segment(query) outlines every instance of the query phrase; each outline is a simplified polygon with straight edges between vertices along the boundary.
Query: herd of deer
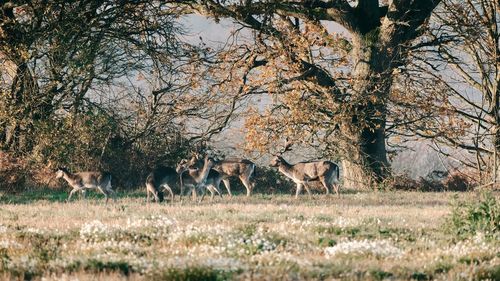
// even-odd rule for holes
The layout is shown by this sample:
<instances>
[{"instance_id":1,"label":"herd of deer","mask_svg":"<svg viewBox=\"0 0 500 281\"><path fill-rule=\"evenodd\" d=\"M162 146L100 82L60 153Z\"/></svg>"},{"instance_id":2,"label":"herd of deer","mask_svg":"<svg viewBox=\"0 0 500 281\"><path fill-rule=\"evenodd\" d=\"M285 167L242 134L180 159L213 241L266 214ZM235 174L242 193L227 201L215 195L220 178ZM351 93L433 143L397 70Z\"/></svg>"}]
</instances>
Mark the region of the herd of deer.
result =
<instances>
[{"instance_id":1,"label":"herd of deer","mask_svg":"<svg viewBox=\"0 0 500 281\"><path fill-rule=\"evenodd\" d=\"M212 158L207 156L203 158L196 155L189 160L184 159L177 165L176 169L169 167L159 166L149 173L146 179L147 202L150 202L150 193L156 202L163 202L163 191L168 191L172 202L174 198L172 187L179 184L181 197L185 194L186 188L196 197L199 190L202 194L200 201L202 201L208 189L212 199L216 193L222 197L221 191L219 187L221 181L223 181L229 195L232 196L229 177L238 177L246 188L249 197L255 185L254 177L255 165L252 161L238 158L216 161ZM278 154L272 159L270 166L277 167L280 172L295 182L297 187L295 196L298 197L303 187L311 194L307 183L320 180L328 195L332 187L339 196L339 166L329 161L317 161L301 162L294 165L288 163ZM64 178L72 188L68 198L68 202L74 193L80 191L85 198L85 189L96 189L105 195L106 203L110 194L116 202L116 195L111 186L111 174L107 172L88 172L70 173L66 168L59 168L56 173L56 178ZM284 151L288 150L288 144Z\"/></svg>"}]
</instances>

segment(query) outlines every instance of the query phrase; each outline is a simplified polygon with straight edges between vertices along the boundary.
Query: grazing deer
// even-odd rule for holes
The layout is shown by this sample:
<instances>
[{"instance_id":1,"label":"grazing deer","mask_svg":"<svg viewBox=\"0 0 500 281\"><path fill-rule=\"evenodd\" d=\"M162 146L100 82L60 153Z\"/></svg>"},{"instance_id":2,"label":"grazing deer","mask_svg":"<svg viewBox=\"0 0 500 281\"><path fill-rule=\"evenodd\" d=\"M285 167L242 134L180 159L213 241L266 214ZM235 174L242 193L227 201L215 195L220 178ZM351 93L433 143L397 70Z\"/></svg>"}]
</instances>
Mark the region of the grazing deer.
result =
<instances>
[{"instance_id":1,"label":"grazing deer","mask_svg":"<svg viewBox=\"0 0 500 281\"><path fill-rule=\"evenodd\" d=\"M255 164L251 161L246 159L236 158L227 159L216 161L213 169L219 172L222 176L222 180L228 192L229 196L232 196L229 177L238 177L241 181L247 190L247 196L250 196L255 184L252 178L254 174L255 170ZM200 161L197 155L194 155L189 162L189 166L200 166Z\"/></svg>"},{"instance_id":2,"label":"grazing deer","mask_svg":"<svg viewBox=\"0 0 500 281\"><path fill-rule=\"evenodd\" d=\"M164 198L163 190L161 190L162 187L169 192L171 200L172 202L174 199L174 194L172 188L178 181L179 175L176 170L170 167L166 167L161 165L155 168L147 177L146 182L147 202L150 202L150 193L153 194L155 202L163 202Z\"/></svg>"},{"instance_id":3,"label":"grazing deer","mask_svg":"<svg viewBox=\"0 0 500 281\"><path fill-rule=\"evenodd\" d=\"M314 181L320 181L326 190L326 194L329 194L330 189L333 187L337 195L340 196L339 191L339 166L329 161L317 161L301 162L294 165L290 164L281 157L284 152L289 150L291 144L287 143L284 150L279 155L275 155L270 164L273 167L278 167L278 170L287 177L293 180L297 184L296 199L304 186L310 197L311 194L308 185L309 182Z\"/></svg>"},{"instance_id":4,"label":"grazing deer","mask_svg":"<svg viewBox=\"0 0 500 281\"><path fill-rule=\"evenodd\" d=\"M217 184L221 181L219 179L218 183L216 177L220 177L214 171L210 172L215 163L213 159L209 157L205 157L203 167L200 169L192 169L187 165L188 161L184 160L179 163L177 167L177 171L180 175L181 189L181 197L184 193L185 186L191 189L190 190L196 197L196 189L201 189L203 192L202 200L204 196L204 186L212 192L212 196L213 198L214 187L220 195ZM212 178L208 182L212 184L207 186L207 179L208 179L211 172Z\"/></svg>"},{"instance_id":5,"label":"grazing deer","mask_svg":"<svg viewBox=\"0 0 500 281\"><path fill-rule=\"evenodd\" d=\"M72 196L76 192L81 191L85 197L85 189L91 189L96 188L102 193L103 193L106 199L106 205L108 201L108 195L112 194L114 200L116 203L116 192L112 190L111 183L111 174L107 172L87 172L71 173L65 168L59 168L56 172L56 179L64 178L73 189L72 189L67 200L69 202Z\"/></svg>"}]
</instances>

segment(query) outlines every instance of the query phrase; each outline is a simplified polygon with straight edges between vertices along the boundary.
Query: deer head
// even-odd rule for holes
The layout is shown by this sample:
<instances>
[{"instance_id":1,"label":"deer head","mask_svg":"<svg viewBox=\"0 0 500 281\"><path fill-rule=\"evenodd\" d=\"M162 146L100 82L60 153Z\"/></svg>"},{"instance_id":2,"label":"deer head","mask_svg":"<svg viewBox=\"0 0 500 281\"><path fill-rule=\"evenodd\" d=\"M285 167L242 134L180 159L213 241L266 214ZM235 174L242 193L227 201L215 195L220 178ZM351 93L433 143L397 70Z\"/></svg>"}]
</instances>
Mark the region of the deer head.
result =
<instances>
[{"instance_id":1,"label":"deer head","mask_svg":"<svg viewBox=\"0 0 500 281\"><path fill-rule=\"evenodd\" d=\"M288 140L288 137L285 142L285 144L284 148L277 153L272 155L274 156L272 159L270 163L270 166L274 167L278 167L280 164L284 162L284 159L282 158L282 154L288 151L291 151L291 147L293 144L292 142Z\"/></svg>"}]
</instances>

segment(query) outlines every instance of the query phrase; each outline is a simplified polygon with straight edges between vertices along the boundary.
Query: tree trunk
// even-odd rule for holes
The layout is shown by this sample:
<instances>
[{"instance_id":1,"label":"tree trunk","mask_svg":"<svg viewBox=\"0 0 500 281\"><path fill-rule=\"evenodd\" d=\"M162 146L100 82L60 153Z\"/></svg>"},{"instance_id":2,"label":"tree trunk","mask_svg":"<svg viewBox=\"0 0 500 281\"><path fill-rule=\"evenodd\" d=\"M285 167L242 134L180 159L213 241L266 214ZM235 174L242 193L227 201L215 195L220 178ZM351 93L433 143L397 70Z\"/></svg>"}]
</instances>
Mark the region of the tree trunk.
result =
<instances>
[{"instance_id":1,"label":"tree trunk","mask_svg":"<svg viewBox=\"0 0 500 281\"><path fill-rule=\"evenodd\" d=\"M8 114L12 119L7 121L5 126L8 131L5 135L4 149L17 152L22 151L31 151L34 139L29 134L34 132L33 122L38 121L42 119L42 115L47 114L44 110L47 110L47 102L44 102L48 97L40 95L37 83L30 70L26 62L18 63L15 77L13 78L10 96L7 104L8 110Z\"/></svg>"},{"instance_id":2,"label":"tree trunk","mask_svg":"<svg viewBox=\"0 0 500 281\"><path fill-rule=\"evenodd\" d=\"M500 149L500 111L499 113L500 107L500 102L498 98L499 93L497 93L496 92L497 98L494 99L494 106L492 111L494 115L495 125L494 124L493 139L493 166L491 172L492 170L492 181L494 184L494 188L496 188L496 184L498 183L498 160Z\"/></svg>"},{"instance_id":3,"label":"tree trunk","mask_svg":"<svg viewBox=\"0 0 500 281\"><path fill-rule=\"evenodd\" d=\"M376 30L366 34L353 37L353 50L352 55L354 66L353 76L354 80L353 95L354 102L351 109L352 117L343 127L343 132L350 139L355 141L347 158L343 161L344 173L344 183L346 187L357 188L361 185L365 187L375 187L378 183L383 182L390 173L385 141L386 106L392 81L391 76L392 70L390 64L386 64L386 53L379 51L378 34L373 34Z\"/></svg>"}]
</instances>

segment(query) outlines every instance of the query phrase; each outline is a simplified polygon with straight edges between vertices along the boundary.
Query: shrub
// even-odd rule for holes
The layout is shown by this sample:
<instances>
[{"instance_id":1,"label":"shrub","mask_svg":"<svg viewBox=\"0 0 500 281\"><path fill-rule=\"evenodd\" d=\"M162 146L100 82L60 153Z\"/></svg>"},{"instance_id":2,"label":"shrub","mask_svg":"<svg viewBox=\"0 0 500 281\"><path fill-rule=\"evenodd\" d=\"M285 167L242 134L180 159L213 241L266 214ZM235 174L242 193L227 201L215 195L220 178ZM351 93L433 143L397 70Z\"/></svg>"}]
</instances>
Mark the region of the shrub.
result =
<instances>
[{"instance_id":1,"label":"shrub","mask_svg":"<svg viewBox=\"0 0 500 281\"><path fill-rule=\"evenodd\" d=\"M255 174L255 192L260 193L268 194L281 193L289 193L293 190L295 190L295 184L290 180L286 178L280 173L276 169L263 166L258 166L260 167L256 167Z\"/></svg>"},{"instance_id":2,"label":"shrub","mask_svg":"<svg viewBox=\"0 0 500 281\"><path fill-rule=\"evenodd\" d=\"M443 172L442 176L437 178L432 176L425 177L421 177L417 180L411 178L406 175L399 175L389 180L388 186L393 189L399 190L431 192L454 191L467 191L472 190L477 183L468 175L459 171L452 171L451 173Z\"/></svg>"},{"instance_id":3,"label":"shrub","mask_svg":"<svg viewBox=\"0 0 500 281\"><path fill-rule=\"evenodd\" d=\"M25 184L26 178L25 168L26 166L26 162L5 152L0 151L0 190L11 192L16 191L17 187Z\"/></svg>"},{"instance_id":4,"label":"shrub","mask_svg":"<svg viewBox=\"0 0 500 281\"><path fill-rule=\"evenodd\" d=\"M446 224L447 229L453 234L461 238L464 238L474 236L476 233L481 232L487 237L491 238L500 235L500 204L491 193L482 193L477 201L471 202L455 202L452 213L448 218Z\"/></svg>"}]
</instances>

